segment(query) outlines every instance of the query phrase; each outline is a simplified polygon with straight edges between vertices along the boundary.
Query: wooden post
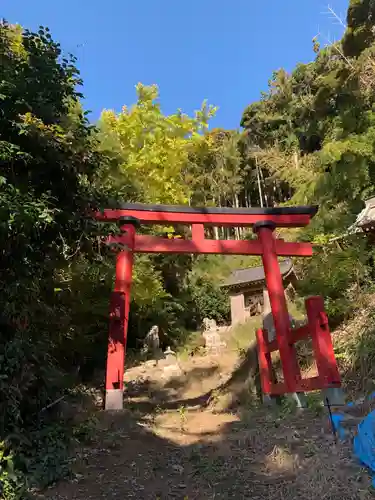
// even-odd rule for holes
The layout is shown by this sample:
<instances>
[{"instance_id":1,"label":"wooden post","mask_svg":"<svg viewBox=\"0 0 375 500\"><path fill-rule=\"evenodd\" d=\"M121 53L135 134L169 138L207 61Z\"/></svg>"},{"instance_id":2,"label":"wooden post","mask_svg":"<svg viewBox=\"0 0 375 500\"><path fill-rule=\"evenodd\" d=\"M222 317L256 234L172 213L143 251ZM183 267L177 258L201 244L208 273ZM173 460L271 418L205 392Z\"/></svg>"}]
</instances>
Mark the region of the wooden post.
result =
<instances>
[{"instance_id":1,"label":"wooden post","mask_svg":"<svg viewBox=\"0 0 375 500\"><path fill-rule=\"evenodd\" d=\"M328 323L328 319L324 309L324 302L322 297L310 297L305 301L308 320L318 372L323 388L330 387L333 385L340 387L341 383L340 376L333 348L331 336Z\"/></svg>"},{"instance_id":2,"label":"wooden post","mask_svg":"<svg viewBox=\"0 0 375 500\"><path fill-rule=\"evenodd\" d=\"M261 385L263 394L267 396L271 394L272 370L272 364L270 355L267 349L267 332L260 328L256 331L257 338L258 360Z\"/></svg>"}]
</instances>

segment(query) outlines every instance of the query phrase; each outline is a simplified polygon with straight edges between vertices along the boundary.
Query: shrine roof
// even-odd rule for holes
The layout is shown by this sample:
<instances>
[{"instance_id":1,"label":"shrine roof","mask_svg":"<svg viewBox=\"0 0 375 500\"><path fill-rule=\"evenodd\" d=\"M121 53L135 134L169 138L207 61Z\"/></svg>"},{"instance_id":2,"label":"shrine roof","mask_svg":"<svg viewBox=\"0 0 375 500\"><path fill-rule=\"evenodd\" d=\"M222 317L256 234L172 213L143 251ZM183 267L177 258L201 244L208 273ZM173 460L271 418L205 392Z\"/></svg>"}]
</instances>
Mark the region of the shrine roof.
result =
<instances>
[{"instance_id":1,"label":"shrine roof","mask_svg":"<svg viewBox=\"0 0 375 500\"><path fill-rule=\"evenodd\" d=\"M237 287L249 284L252 285L256 283L265 281L265 277L263 265L258 267L240 269L234 270L230 276L222 285L222 287L229 287L227 288ZM293 264L291 259L286 259L280 262L280 269L283 279L285 279L293 273Z\"/></svg>"}]
</instances>

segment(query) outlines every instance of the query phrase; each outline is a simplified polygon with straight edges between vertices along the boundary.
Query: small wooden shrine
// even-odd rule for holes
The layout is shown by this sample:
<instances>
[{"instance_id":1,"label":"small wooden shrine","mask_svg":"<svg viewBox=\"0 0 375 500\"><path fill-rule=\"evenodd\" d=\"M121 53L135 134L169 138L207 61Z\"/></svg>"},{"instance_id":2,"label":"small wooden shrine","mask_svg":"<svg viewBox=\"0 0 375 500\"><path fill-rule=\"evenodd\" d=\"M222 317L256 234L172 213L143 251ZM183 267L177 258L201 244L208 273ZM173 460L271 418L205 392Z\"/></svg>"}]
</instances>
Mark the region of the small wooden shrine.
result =
<instances>
[{"instance_id":1,"label":"small wooden shrine","mask_svg":"<svg viewBox=\"0 0 375 500\"><path fill-rule=\"evenodd\" d=\"M228 291L230 297L231 313L231 321L232 325L244 322L250 317L263 313L264 299L264 291L266 288L266 280L263 266L240 269L235 270L221 287ZM293 268L293 264L290 258L280 262L280 269L283 281L284 289L295 280L295 276Z\"/></svg>"}]
</instances>

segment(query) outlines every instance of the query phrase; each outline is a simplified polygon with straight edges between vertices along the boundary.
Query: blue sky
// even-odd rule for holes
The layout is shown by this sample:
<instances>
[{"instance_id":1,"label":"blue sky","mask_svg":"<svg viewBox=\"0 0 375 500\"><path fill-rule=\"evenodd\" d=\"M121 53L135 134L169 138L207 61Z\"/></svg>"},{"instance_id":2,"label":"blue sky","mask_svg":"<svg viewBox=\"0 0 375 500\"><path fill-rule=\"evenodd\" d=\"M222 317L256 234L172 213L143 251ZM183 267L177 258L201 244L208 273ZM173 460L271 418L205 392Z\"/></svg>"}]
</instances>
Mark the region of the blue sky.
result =
<instances>
[{"instance_id":1,"label":"blue sky","mask_svg":"<svg viewBox=\"0 0 375 500\"><path fill-rule=\"evenodd\" d=\"M319 32L327 38L336 39L340 37L343 29L327 12L328 4L345 19L348 0L188 0L106 0L0 0L0 16L13 23L19 23L28 28L35 29L40 25L49 26L55 40L60 41L64 50L75 53L84 80L85 108L92 111L90 119L95 122L103 108L120 110L123 104L132 104L135 100L135 86L137 82L159 85L162 109L169 114L180 108L189 114L198 108L204 99L220 108L211 126L238 128L242 112L247 104L258 99L261 91L267 89L267 83L274 69L283 67L290 71L297 62L308 62L313 59L311 39Z\"/></svg>"}]
</instances>

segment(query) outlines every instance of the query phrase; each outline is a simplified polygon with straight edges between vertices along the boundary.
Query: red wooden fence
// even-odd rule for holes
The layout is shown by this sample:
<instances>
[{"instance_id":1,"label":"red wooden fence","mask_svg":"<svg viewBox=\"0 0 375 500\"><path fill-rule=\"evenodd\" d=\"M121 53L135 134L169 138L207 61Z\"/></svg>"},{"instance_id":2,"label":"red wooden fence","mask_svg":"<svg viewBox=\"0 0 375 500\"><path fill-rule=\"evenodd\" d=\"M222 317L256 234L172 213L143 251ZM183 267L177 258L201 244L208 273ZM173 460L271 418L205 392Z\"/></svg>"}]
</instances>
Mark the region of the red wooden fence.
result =
<instances>
[{"instance_id":1,"label":"red wooden fence","mask_svg":"<svg viewBox=\"0 0 375 500\"><path fill-rule=\"evenodd\" d=\"M324 310L324 305L322 297L312 297L305 300L308 324L297 328L287 328L287 343L291 350L289 352L291 357L288 364L289 373L287 375L284 368L284 379L289 381L289 388L285 382L273 382L271 353L279 350L279 343L277 338L271 342L268 342L268 331L261 329L257 329L258 357L262 390L264 394L272 396L284 394L288 392L306 392L316 390L341 387L340 376L335 358L327 316ZM314 357L318 372L318 376L303 379L300 372L296 352L294 348L295 343L312 338Z\"/></svg>"}]
</instances>

